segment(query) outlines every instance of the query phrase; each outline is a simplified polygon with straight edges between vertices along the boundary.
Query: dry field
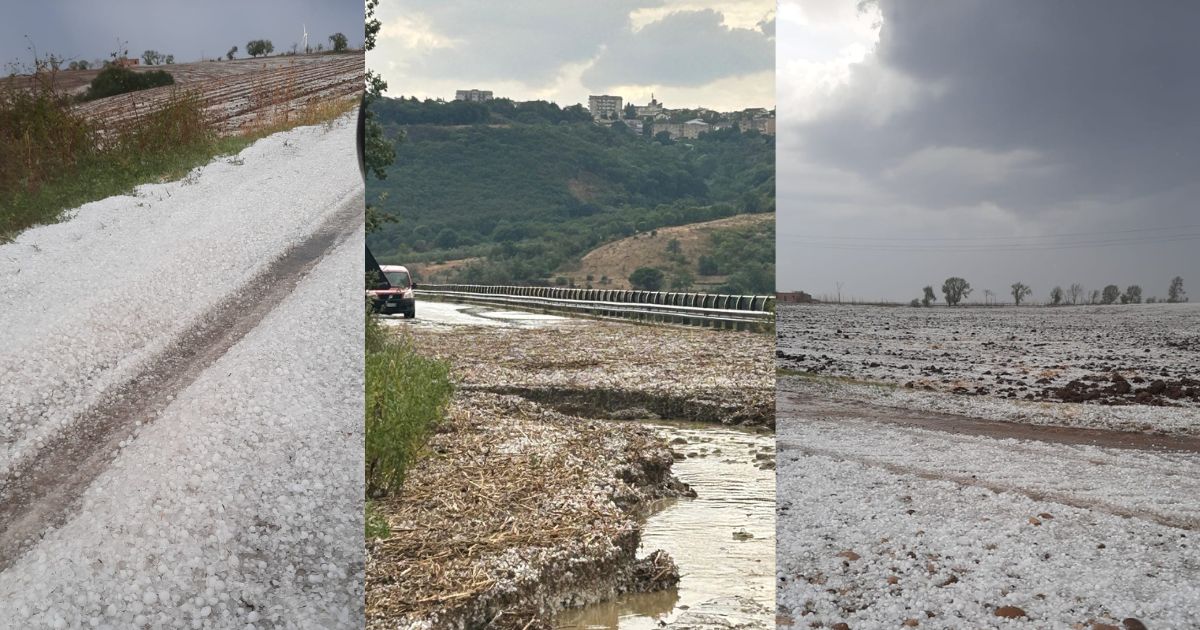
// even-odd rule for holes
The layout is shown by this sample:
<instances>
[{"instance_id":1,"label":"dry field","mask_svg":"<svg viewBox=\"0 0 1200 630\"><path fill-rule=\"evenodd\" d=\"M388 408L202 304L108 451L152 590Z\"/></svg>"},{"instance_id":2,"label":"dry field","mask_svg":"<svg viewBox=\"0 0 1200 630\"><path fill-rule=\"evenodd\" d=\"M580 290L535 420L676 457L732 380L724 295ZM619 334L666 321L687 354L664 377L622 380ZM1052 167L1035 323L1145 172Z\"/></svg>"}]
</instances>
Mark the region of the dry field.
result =
<instances>
[{"instance_id":1,"label":"dry field","mask_svg":"<svg viewBox=\"0 0 1200 630\"><path fill-rule=\"evenodd\" d=\"M974 309L811 306L788 309L788 316L779 318L778 366L811 374L891 384L910 389L1013 400L1082 403L1114 406L1143 405L1200 409L1200 305L1157 305Z\"/></svg>"},{"instance_id":2,"label":"dry field","mask_svg":"<svg viewBox=\"0 0 1200 630\"><path fill-rule=\"evenodd\" d=\"M218 62L209 61L142 68L168 71L175 77L175 85L133 92L79 104L78 110L105 126L132 124L140 116L164 104L179 90L197 91L204 100L209 118L225 136L280 124L304 110L321 104L357 98L363 90L365 62L363 53L285 56ZM60 71L55 77L55 84L66 92L81 93L99 71Z\"/></svg>"}]
</instances>

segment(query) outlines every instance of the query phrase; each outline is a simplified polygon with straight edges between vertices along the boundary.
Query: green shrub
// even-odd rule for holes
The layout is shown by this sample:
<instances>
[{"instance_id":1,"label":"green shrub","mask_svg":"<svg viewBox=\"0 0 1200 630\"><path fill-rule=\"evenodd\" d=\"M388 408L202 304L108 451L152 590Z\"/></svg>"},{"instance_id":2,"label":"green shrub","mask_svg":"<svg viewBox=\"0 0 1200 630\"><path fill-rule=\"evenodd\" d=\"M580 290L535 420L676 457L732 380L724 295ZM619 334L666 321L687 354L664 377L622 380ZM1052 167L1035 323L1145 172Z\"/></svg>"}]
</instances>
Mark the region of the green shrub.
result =
<instances>
[{"instance_id":1,"label":"green shrub","mask_svg":"<svg viewBox=\"0 0 1200 630\"><path fill-rule=\"evenodd\" d=\"M367 497L379 497L398 490L403 481L407 469L424 444L430 431L443 417L453 392L448 363L421 356L415 351L409 338L390 335L369 315L366 327L365 391L365 453Z\"/></svg>"},{"instance_id":2,"label":"green shrub","mask_svg":"<svg viewBox=\"0 0 1200 630\"><path fill-rule=\"evenodd\" d=\"M83 96L83 100L93 100L130 92L175 84L173 76L168 72L161 70L142 72L136 72L127 68L114 65L110 65L101 71L92 81L88 89Z\"/></svg>"}]
</instances>

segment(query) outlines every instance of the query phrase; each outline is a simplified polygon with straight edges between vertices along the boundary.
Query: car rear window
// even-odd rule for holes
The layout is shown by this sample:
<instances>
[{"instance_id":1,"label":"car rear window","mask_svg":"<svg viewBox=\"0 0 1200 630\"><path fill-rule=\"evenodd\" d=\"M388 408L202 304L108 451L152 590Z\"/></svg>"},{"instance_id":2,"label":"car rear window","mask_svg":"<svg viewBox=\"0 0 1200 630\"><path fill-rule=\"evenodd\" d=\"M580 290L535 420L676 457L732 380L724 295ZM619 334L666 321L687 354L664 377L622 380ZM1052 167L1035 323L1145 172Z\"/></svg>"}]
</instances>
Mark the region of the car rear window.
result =
<instances>
[{"instance_id":1,"label":"car rear window","mask_svg":"<svg viewBox=\"0 0 1200 630\"><path fill-rule=\"evenodd\" d=\"M410 284L408 272L403 271L387 271L385 274L389 283L394 287L406 287Z\"/></svg>"}]
</instances>

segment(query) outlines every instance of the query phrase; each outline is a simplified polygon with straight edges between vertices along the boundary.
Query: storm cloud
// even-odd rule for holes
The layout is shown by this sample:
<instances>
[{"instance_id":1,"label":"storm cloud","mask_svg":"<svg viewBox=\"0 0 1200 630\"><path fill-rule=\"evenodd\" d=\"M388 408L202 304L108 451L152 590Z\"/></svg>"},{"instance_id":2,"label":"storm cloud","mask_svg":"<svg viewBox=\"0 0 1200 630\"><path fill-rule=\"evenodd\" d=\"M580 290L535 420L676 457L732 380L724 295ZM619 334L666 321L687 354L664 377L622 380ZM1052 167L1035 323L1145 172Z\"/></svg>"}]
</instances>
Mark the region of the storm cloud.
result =
<instances>
[{"instance_id":1,"label":"storm cloud","mask_svg":"<svg viewBox=\"0 0 1200 630\"><path fill-rule=\"evenodd\" d=\"M805 103L807 111L789 116L789 97L780 97L780 286L825 292L839 280L864 299L904 299L949 275L972 275L999 292L1011 282L1144 284L1151 295L1173 275L1197 270L1196 243L1179 237L1200 231L1194 200L1200 191L1194 177L1200 164L1200 81L1191 67L1200 56L1200 41L1191 35L1200 6L1185 3L1061 2L967 0L912 3L881 0L877 5L878 39L862 60L848 66L843 82ZM793 5L806 19L780 25L779 40L802 36L814 22L803 1ZM804 75L782 73L781 94L805 94ZM779 60L803 62L807 51ZM843 14L830 19L863 19Z\"/></svg>"},{"instance_id":2,"label":"storm cloud","mask_svg":"<svg viewBox=\"0 0 1200 630\"><path fill-rule=\"evenodd\" d=\"M624 30L605 46L604 51L582 75L583 83L590 88L602 91L614 85L645 84L697 86L728 77L774 69L774 43L766 29L773 29L773 20L753 28L732 28L724 24L721 13L710 10L684 11L673 13L636 31Z\"/></svg>"},{"instance_id":3,"label":"storm cloud","mask_svg":"<svg viewBox=\"0 0 1200 630\"><path fill-rule=\"evenodd\" d=\"M636 0L543 2L534 0L500 3L471 0L450 3L418 0L401 4L385 0L378 13L384 25L377 49L369 55L368 65L380 72L389 83L389 94L451 98L455 89L478 88L520 100L540 98L567 104L586 101L588 93L621 93L627 101L644 102L653 92L670 106L705 105L716 109L773 105L774 42L772 38L774 3L769 0Z\"/></svg>"}]
</instances>

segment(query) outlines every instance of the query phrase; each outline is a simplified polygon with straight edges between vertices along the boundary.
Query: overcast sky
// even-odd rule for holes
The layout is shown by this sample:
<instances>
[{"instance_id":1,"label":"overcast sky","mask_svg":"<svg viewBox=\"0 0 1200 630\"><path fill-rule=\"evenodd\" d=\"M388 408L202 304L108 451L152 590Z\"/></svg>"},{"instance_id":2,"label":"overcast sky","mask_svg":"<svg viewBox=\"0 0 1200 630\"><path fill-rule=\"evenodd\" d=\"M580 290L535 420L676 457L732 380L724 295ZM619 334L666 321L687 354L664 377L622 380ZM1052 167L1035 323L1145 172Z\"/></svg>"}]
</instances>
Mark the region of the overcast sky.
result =
<instances>
[{"instance_id":1,"label":"overcast sky","mask_svg":"<svg viewBox=\"0 0 1200 630\"><path fill-rule=\"evenodd\" d=\"M834 295L840 281L843 297L908 301L929 283L938 290L946 276L964 276L976 290L969 299L983 301L986 288L1007 299L1010 285L1019 280L1033 287L1033 298L1045 301L1053 285L1079 282L1090 288L1141 284L1146 295L1165 296L1171 276L1182 275L1193 296L1200 296L1200 78L1195 65L1200 58L1200 3L1166 2L1147 4L1116 1L960 0L849 2L842 0L786 0L778 9L779 116L778 287Z\"/></svg>"},{"instance_id":2,"label":"overcast sky","mask_svg":"<svg viewBox=\"0 0 1200 630\"><path fill-rule=\"evenodd\" d=\"M31 63L30 40L36 47L39 55L53 54L66 59L107 59L121 41L128 42L129 56L139 56L148 49L174 55L177 63L221 56L232 46L239 46L239 57L245 56L246 42L252 39L270 39L278 53L290 50L292 43L301 44L304 27L308 30L310 47L320 43L329 46L328 35L339 32L346 35L352 47L361 47L363 38L363 4L361 0L154 0L106 0L100 3L90 0L6 1L0 23L0 61L7 65L16 62L26 65Z\"/></svg>"},{"instance_id":3,"label":"overcast sky","mask_svg":"<svg viewBox=\"0 0 1200 630\"><path fill-rule=\"evenodd\" d=\"M587 102L588 94L614 94L641 105L652 95L669 107L704 106L722 110L774 106L775 83L774 0L515 0L501 3L488 0L383 0L378 15L384 24L376 49L368 54L368 67L380 72L389 84L389 95L452 99L456 89L482 88L515 100L546 99L565 105Z\"/></svg>"}]
</instances>

